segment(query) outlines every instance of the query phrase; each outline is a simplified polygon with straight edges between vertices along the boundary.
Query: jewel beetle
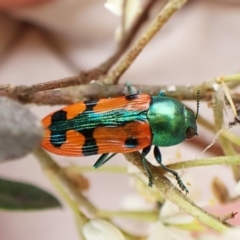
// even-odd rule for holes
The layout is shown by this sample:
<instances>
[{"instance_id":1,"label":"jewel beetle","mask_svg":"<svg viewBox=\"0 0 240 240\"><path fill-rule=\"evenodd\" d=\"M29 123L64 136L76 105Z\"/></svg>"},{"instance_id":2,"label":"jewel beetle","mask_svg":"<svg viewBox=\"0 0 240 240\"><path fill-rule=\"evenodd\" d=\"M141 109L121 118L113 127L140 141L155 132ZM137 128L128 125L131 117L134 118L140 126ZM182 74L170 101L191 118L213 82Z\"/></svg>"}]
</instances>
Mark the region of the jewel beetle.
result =
<instances>
[{"instance_id":1,"label":"jewel beetle","mask_svg":"<svg viewBox=\"0 0 240 240\"><path fill-rule=\"evenodd\" d=\"M149 181L149 186L152 186L152 176L147 164L146 156L149 152L152 146L154 146L154 155L157 162L167 171L172 173L176 178L181 189L187 192L187 188L185 187L177 173L163 165L161 154L159 147L166 147L178 144L197 135L197 126L196 122L199 106L199 101L197 104L197 112L195 116L193 111L174 98L167 97L162 91L157 96L153 96L146 94L138 93L120 97L86 101L76 103L50 114L41 120L45 130L45 135L41 145L46 150L55 154L66 156L87 156L97 154L102 154L94 165L95 168L100 167L118 153L127 153L142 150L142 161L148 175Z\"/></svg>"}]
</instances>

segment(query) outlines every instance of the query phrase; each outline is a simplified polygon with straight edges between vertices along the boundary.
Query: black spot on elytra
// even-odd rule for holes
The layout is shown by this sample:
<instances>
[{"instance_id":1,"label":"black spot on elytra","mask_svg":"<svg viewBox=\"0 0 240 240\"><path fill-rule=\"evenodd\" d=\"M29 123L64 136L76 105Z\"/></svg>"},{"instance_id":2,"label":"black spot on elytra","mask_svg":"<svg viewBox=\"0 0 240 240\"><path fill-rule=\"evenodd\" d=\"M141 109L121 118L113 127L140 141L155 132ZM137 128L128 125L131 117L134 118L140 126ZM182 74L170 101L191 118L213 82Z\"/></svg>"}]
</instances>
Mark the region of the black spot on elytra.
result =
<instances>
[{"instance_id":1,"label":"black spot on elytra","mask_svg":"<svg viewBox=\"0 0 240 240\"><path fill-rule=\"evenodd\" d=\"M126 96L125 97L126 100L132 100L137 98L139 94L137 93L135 94L133 94Z\"/></svg>"},{"instance_id":2,"label":"black spot on elytra","mask_svg":"<svg viewBox=\"0 0 240 240\"><path fill-rule=\"evenodd\" d=\"M82 147L82 152L84 156L86 156L93 155L98 153L98 147L96 143L96 141L93 136L94 129L85 129L87 130L82 130L78 132L83 135L85 137L85 141ZM89 101L84 101L85 106L86 104L86 110L81 114L84 114L84 112L88 112L88 114L91 114L90 111L94 112L94 107L97 105L98 101L99 100L87 100Z\"/></svg>"},{"instance_id":3,"label":"black spot on elytra","mask_svg":"<svg viewBox=\"0 0 240 240\"><path fill-rule=\"evenodd\" d=\"M51 124L49 127L50 132L51 130L50 139L50 143L55 147L60 148L62 144L64 144L66 140L66 131L60 131L54 128L57 128L55 127L58 122L62 122L67 121L67 112L63 110L61 110L56 112L51 116Z\"/></svg>"},{"instance_id":4,"label":"black spot on elytra","mask_svg":"<svg viewBox=\"0 0 240 240\"><path fill-rule=\"evenodd\" d=\"M89 129L87 130L83 130L79 132L83 135L84 135L85 139L85 141L82 148L82 152L84 156L95 155L93 154L98 154L98 147L96 141L93 136L94 129Z\"/></svg>"},{"instance_id":5,"label":"black spot on elytra","mask_svg":"<svg viewBox=\"0 0 240 240\"><path fill-rule=\"evenodd\" d=\"M134 138L129 138L125 141L124 145L128 148L136 148L134 147L138 146L138 140Z\"/></svg>"},{"instance_id":6,"label":"black spot on elytra","mask_svg":"<svg viewBox=\"0 0 240 240\"><path fill-rule=\"evenodd\" d=\"M60 135L54 134L54 132L51 132L50 141L53 146L57 148L60 148L62 145L63 144L66 142L66 132Z\"/></svg>"},{"instance_id":7,"label":"black spot on elytra","mask_svg":"<svg viewBox=\"0 0 240 240\"><path fill-rule=\"evenodd\" d=\"M63 121L67 120L67 112L63 110L60 110L56 112L51 116L51 123L54 124L59 121Z\"/></svg>"},{"instance_id":8,"label":"black spot on elytra","mask_svg":"<svg viewBox=\"0 0 240 240\"><path fill-rule=\"evenodd\" d=\"M94 129L85 129L87 130L82 130L78 132L80 133L85 137L85 141L82 147L82 152L84 156L86 156L93 155L98 153L98 147L96 141L93 136ZM98 101L99 100L88 100L90 101L85 101L84 104L86 105L86 109L85 110L82 114L84 114L84 112L88 112L89 115L90 113L89 112L94 112L93 108L97 105Z\"/></svg>"}]
</instances>

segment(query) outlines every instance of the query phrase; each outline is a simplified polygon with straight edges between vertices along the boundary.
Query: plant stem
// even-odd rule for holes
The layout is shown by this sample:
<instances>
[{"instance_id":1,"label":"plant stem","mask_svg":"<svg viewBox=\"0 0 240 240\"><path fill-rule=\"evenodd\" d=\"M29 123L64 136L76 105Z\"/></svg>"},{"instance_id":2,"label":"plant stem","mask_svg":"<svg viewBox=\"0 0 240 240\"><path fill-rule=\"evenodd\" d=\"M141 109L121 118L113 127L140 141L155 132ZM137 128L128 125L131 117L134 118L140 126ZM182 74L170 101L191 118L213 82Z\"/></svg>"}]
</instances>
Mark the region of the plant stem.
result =
<instances>
[{"instance_id":1,"label":"plant stem","mask_svg":"<svg viewBox=\"0 0 240 240\"><path fill-rule=\"evenodd\" d=\"M204 166L223 165L221 164L232 165L239 165L240 163L240 155L237 155L233 156L224 156L216 157L201 159L196 159L188 160L171 164L167 165L167 167L172 168L170 169L176 170L188 168Z\"/></svg>"},{"instance_id":2,"label":"plant stem","mask_svg":"<svg viewBox=\"0 0 240 240\"><path fill-rule=\"evenodd\" d=\"M127 54L113 70L109 73L107 77L103 79L104 83L107 84L115 84L123 73L127 70L136 58L147 44L163 26L177 10L178 10L188 1L186 0L169 0L167 3L157 16L144 32L136 42Z\"/></svg>"},{"instance_id":3,"label":"plant stem","mask_svg":"<svg viewBox=\"0 0 240 240\"><path fill-rule=\"evenodd\" d=\"M155 167L148 162L148 166L152 174L153 178L153 182L154 184L164 196L168 200L179 206L183 210L190 214L197 220L205 224L209 227L221 233L227 230L229 228L222 223L214 216L208 213L199 207L193 202L180 192L159 170L159 167ZM124 154L127 159L141 170L147 177L147 173L142 163L142 159L140 153L135 152L133 153Z\"/></svg>"}]
</instances>

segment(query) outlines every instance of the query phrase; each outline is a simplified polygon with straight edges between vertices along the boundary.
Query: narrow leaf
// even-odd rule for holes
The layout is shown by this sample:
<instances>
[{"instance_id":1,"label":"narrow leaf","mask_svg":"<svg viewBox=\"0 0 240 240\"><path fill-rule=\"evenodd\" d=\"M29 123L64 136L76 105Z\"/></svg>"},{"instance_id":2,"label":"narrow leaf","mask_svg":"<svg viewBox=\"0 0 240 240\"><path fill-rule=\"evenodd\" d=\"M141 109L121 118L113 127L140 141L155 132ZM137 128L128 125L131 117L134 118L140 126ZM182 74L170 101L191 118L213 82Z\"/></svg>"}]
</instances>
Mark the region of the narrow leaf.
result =
<instances>
[{"instance_id":1,"label":"narrow leaf","mask_svg":"<svg viewBox=\"0 0 240 240\"><path fill-rule=\"evenodd\" d=\"M61 205L59 201L53 196L45 191L37 187L30 184L12 181L0 178L0 209L11 210L37 210L56 207L60 207Z\"/></svg>"}]
</instances>

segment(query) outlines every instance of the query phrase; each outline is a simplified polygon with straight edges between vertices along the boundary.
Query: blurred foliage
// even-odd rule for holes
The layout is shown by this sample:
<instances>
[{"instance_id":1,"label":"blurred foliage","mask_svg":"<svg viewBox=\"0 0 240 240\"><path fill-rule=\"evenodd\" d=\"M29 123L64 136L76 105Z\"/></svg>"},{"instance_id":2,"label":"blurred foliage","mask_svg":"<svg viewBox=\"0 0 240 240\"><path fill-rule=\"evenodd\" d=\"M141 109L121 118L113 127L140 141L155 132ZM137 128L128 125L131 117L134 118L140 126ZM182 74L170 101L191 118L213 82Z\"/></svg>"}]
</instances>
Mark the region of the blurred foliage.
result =
<instances>
[{"instance_id":1,"label":"blurred foliage","mask_svg":"<svg viewBox=\"0 0 240 240\"><path fill-rule=\"evenodd\" d=\"M60 203L55 197L43 190L37 187L30 184L13 181L8 180L4 179L0 179L0 209L5 210L39 210L51 208L61 207Z\"/></svg>"}]
</instances>

